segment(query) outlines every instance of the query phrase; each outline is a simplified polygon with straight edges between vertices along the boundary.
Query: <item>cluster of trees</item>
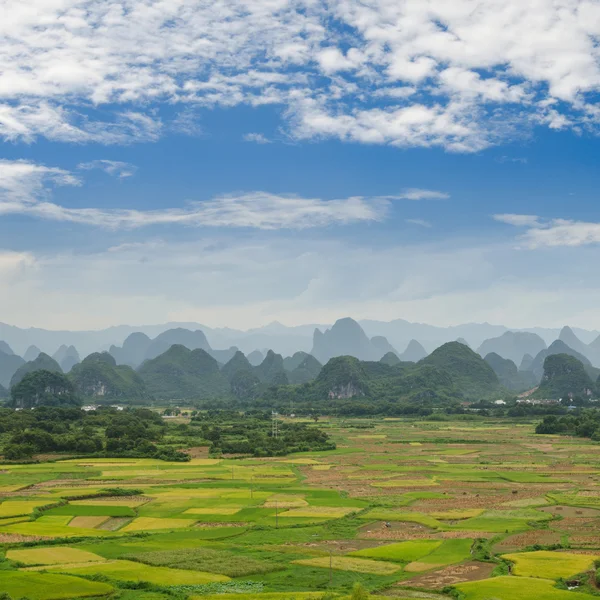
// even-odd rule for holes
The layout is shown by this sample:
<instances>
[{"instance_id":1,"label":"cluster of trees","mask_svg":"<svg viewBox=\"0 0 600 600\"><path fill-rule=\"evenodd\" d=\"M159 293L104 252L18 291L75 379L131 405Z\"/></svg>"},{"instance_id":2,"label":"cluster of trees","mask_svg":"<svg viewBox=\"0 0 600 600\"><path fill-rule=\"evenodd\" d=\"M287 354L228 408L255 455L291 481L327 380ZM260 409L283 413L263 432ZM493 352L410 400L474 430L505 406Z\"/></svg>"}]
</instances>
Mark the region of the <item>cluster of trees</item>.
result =
<instances>
[{"instance_id":1,"label":"cluster of trees","mask_svg":"<svg viewBox=\"0 0 600 600\"><path fill-rule=\"evenodd\" d=\"M128 456L160 458L166 460L190 460L187 455L176 450L170 446L158 445L163 439L167 428L160 416L151 410L136 408L121 411L108 407L88 412L72 407L39 406L31 410L19 411L0 409L0 432L4 441L3 454L6 460L21 460L30 458L35 454L44 453L65 452L103 456Z\"/></svg>"},{"instance_id":2,"label":"cluster of trees","mask_svg":"<svg viewBox=\"0 0 600 600\"><path fill-rule=\"evenodd\" d=\"M301 422L278 422L276 435L273 431L272 414L268 412L254 411L244 414L231 411L222 411L222 414L208 413L199 413L191 419L191 428L199 431L204 439L210 441L210 454L248 454L256 456L281 456L295 452L333 450L336 446L325 432L312 425Z\"/></svg>"},{"instance_id":3,"label":"cluster of trees","mask_svg":"<svg viewBox=\"0 0 600 600\"><path fill-rule=\"evenodd\" d=\"M562 416L550 415L546 416L540 424L536 427L536 433L541 434L563 434L589 438L595 441L600 441L600 410L596 409L586 409L576 414L569 414Z\"/></svg>"}]
</instances>

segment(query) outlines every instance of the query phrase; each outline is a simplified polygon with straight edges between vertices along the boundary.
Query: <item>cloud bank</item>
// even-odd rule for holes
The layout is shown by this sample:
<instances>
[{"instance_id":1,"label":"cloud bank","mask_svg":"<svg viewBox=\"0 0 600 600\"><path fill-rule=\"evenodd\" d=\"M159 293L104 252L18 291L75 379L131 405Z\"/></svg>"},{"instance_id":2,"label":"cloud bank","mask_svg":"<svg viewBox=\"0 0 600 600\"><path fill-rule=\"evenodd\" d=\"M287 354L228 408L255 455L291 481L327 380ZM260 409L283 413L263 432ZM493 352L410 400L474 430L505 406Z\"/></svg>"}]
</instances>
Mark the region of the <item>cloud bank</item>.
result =
<instances>
[{"instance_id":1,"label":"cloud bank","mask_svg":"<svg viewBox=\"0 0 600 600\"><path fill-rule=\"evenodd\" d=\"M284 128L295 139L335 138L348 141L406 147L441 147L451 151L474 152L509 137L521 136L536 124L552 128L598 131L600 115L595 96L600 88L600 5L593 0L565 0L525 2L518 0L370 0L215 0L208 2L137 0L62 0L58 2L6 0L0 30L0 136L7 140L33 140L39 137L70 142L124 143L157 139L166 129L158 108L167 103L187 114L188 108L276 105L284 108Z\"/></svg>"}]
</instances>

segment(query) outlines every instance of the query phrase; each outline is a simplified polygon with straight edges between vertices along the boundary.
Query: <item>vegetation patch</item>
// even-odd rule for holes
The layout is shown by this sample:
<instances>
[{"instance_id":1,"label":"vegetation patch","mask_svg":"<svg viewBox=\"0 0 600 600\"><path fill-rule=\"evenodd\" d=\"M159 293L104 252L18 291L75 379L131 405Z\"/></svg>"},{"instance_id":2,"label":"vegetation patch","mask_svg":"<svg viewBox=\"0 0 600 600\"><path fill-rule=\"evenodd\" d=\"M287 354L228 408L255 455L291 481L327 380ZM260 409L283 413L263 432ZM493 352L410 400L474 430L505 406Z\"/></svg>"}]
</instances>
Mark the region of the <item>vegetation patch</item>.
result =
<instances>
[{"instance_id":1,"label":"vegetation patch","mask_svg":"<svg viewBox=\"0 0 600 600\"><path fill-rule=\"evenodd\" d=\"M332 557L324 557L296 560L293 564L325 568L331 568L337 570L350 571L369 574L382 575L389 575L398 572L402 566L382 561L371 560L351 557L334 556Z\"/></svg>"},{"instance_id":2,"label":"vegetation patch","mask_svg":"<svg viewBox=\"0 0 600 600\"><path fill-rule=\"evenodd\" d=\"M57 567L62 571L76 575L103 575L111 579L136 582L143 581L159 585L169 586L173 585L200 584L230 580L226 576L211 573L164 567L156 567L132 561L121 560L90 564L89 566L81 566L70 568L66 566Z\"/></svg>"},{"instance_id":3,"label":"vegetation patch","mask_svg":"<svg viewBox=\"0 0 600 600\"><path fill-rule=\"evenodd\" d=\"M364 549L351 553L352 556L356 556L398 562L409 562L417 560L433 551L441 545L443 541L437 540L420 540L416 541L409 541L372 548Z\"/></svg>"},{"instance_id":4,"label":"vegetation patch","mask_svg":"<svg viewBox=\"0 0 600 600\"><path fill-rule=\"evenodd\" d=\"M408 572L420 572L449 565L459 563L471 557L470 553L473 539L450 539L445 541L431 552L418 560L407 565L405 569Z\"/></svg>"},{"instance_id":5,"label":"vegetation patch","mask_svg":"<svg viewBox=\"0 0 600 600\"><path fill-rule=\"evenodd\" d=\"M123 559L136 560L150 565L172 567L189 570L197 570L226 575L230 577L239 577L267 573L283 569L285 567L273 562L259 560L236 553L204 547L187 549L155 552L146 552L138 554L124 555Z\"/></svg>"},{"instance_id":6,"label":"vegetation patch","mask_svg":"<svg viewBox=\"0 0 600 600\"><path fill-rule=\"evenodd\" d=\"M314 517L328 519L340 518L361 509L353 507L324 507L310 506L308 507L288 510L278 515L282 517L310 518Z\"/></svg>"}]
</instances>

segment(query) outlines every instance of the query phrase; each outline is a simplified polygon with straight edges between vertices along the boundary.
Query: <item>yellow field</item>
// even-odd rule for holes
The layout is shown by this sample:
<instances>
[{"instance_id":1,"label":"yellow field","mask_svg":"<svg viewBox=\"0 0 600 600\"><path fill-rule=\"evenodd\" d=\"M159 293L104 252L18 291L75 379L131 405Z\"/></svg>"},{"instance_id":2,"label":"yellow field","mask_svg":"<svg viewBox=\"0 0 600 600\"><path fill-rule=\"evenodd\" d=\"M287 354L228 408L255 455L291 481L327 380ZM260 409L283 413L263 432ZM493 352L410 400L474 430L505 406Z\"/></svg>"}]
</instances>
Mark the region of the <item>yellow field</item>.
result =
<instances>
[{"instance_id":1,"label":"yellow field","mask_svg":"<svg viewBox=\"0 0 600 600\"><path fill-rule=\"evenodd\" d=\"M220 508L192 508L185 511L184 514L212 515L233 515L239 512L243 509L240 507L222 507Z\"/></svg>"},{"instance_id":2,"label":"yellow field","mask_svg":"<svg viewBox=\"0 0 600 600\"><path fill-rule=\"evenodd\" d=\"M124 498L118 497L110 498L96 498L92 499L71 501L70 504L74 506L123 506L133 508L138 507L150 501L150 498L142 496L136 496L138 497Z\"/></svg>"},{"instance_id":3,"label":"yellow field","mask_svg":"<svg viewBox=\"0 0 600 600\"><path fill-rule=\"evenodd\" d=\"M561 577L569 577L588 570L593 566L594 561L600 557L587 555L563 552L541 551L507 554L503 555L502 557L514 563L513 574L525 577L535 577L547 579L555 579Z\"/></svg>"},{"instance_id":4,"label":"yellow field","mask_svg":"<svg viewBox=\"0 0 600 600\"><path fill-rule=\"evenodd\" d=\"M46 500L23 500L19 501L5 501L0 504L0 517L10 517L30 514L36 508L50 503L52 501Z\"/></svg>"},{"instance_id":5,"label":"yellow field","mask_svg":"<svg viewBox=\"0 0 600 600\"><path fill-rule=\"evenodd\" d=\"M356 508L346 507L310 507L292 509L280 514L279 517L287 517L300 518L305 517L330 518L328 519L340 518L348 514L357 510Z\"/></svg>"},{"instance_id":6,"label":"yellow field","mask_svg":"<svg viewBox=\"0 0 600 600\"><path fill-rule=\"evenodd\" d=\"M74 563L103 562L104 558L94 553L74 548L55 546L54 547L8 550L6 554L8 559L27 565L50 565Z\"/></svg>"},{"instance_id":7,"label":"yellow field","mask_svg":"<svg viewBox=\"0 0 600 600\"><path fill-rule=\"evenodd\" d=\"M458 520L472 518L476 517L482 514L485 511L482 509L464 509L462 510L453 510L437 512L432 512L428 514L434 518L444 520Z\"/></svg>"},{"instance_id":8,"label":"yellow field","mask_svg":"<svg viewBox=\"0 0 600 600\"><path fill-rule=\"evenodd\" d=\"M143 517L138 517L120 531L125 532L151 530L166 529L172 529L190 527L196 522L193 520L187 519L165 518Z\"/></svg>"}]
</instances>

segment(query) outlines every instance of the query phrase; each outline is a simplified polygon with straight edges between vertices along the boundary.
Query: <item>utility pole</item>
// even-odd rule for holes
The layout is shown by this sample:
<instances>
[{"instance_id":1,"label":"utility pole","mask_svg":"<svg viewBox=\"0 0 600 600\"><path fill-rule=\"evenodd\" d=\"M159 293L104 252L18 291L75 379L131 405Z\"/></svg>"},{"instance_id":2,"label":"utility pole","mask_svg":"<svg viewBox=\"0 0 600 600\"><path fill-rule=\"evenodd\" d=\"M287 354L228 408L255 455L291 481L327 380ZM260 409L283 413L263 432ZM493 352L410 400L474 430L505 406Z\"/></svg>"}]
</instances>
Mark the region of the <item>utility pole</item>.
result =
<instances>
[{"instance_id":1,"label":"utility pole","mask_svg":"<svg viewBox=\"0 0 600 600\"><path fill-rule=\"evenodd\" d=\"M272 437L276 439L277 439L279 434L278 423L278 413L274 411L272 411Z\"/></svg>"}]
</instances>

